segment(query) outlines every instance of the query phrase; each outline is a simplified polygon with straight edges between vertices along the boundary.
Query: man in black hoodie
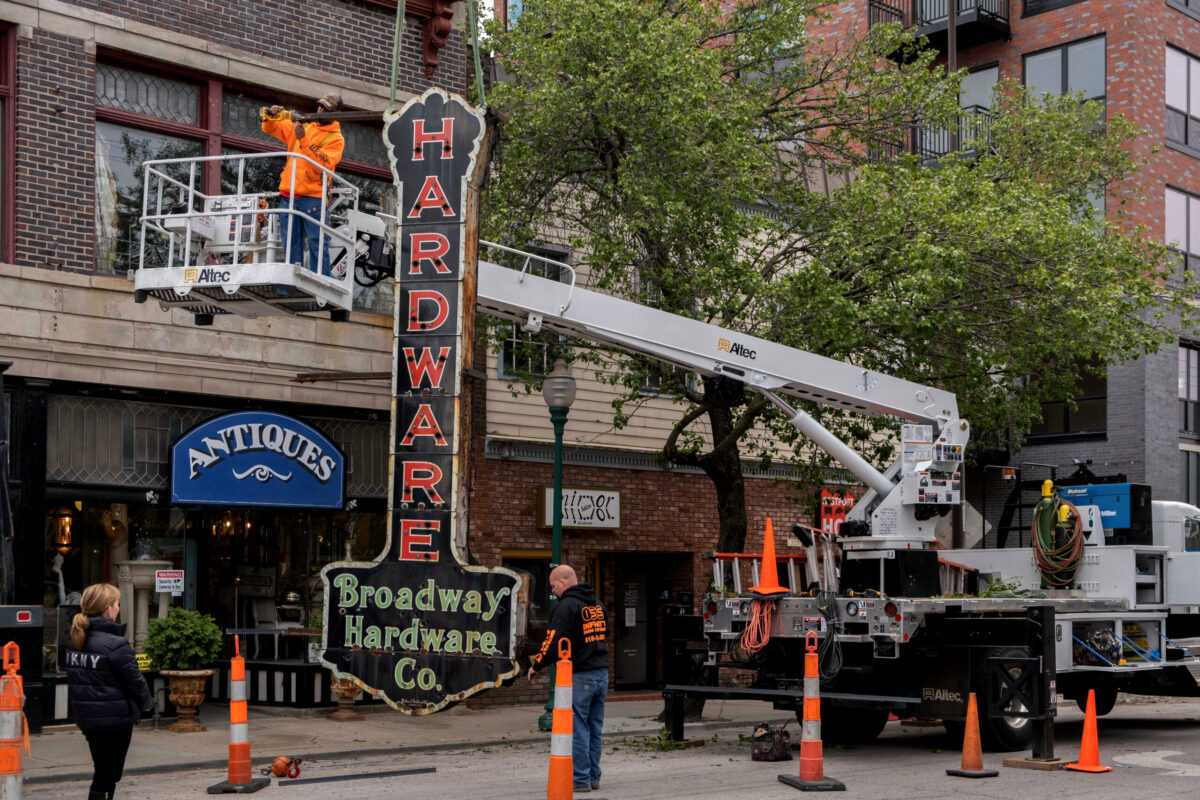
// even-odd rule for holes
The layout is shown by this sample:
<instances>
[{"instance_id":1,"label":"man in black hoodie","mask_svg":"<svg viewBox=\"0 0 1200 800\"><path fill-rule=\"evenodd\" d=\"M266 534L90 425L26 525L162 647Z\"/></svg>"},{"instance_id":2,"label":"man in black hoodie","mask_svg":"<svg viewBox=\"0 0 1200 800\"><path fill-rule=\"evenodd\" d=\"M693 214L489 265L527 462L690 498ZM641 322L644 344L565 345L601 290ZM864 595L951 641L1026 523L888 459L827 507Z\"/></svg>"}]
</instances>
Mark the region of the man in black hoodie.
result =
<instances>
[{"instance_id":1,"label":"man in black hoodie","mask_svg":"<svg viewBox=\"0 0 1200 800\"><path fill-rule=\"evenodd\" d=\"M550 572L550 590L559 599L551 617L546 637L538 654L533 657L528 674L529 680L533 681L537 673L557 660L560 639L569 639L572 665L573 751L574 792L583 792L599 789L601 773L599 765L603 741L602 737L605 706L608 687L607 614L591 586L578 581L575 571L568 565L560 565Z\"/></svg>"}]
</instances>

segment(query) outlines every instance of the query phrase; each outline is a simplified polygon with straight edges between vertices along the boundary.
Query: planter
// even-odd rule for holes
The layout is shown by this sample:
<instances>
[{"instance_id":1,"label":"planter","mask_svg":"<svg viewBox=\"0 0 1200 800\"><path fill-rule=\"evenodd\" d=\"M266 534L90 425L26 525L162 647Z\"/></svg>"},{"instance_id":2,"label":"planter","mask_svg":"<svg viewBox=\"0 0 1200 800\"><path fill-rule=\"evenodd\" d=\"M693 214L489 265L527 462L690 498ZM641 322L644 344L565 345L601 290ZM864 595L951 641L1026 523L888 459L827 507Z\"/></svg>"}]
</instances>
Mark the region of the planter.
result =
<instances>
[{"instance_id":1,"label":"planter","mask_svg":"<svg viewBox=\"0 0 1200 800\"><path fill-rule=\"evenodd\" d=\"M334 721L354 721L363 720L364 716L354 710L355 697L362 691L358 684L352 680L334 676L331 680L331 691L337 696L338 708L327 718Z\"/></svg>"},{"instance_id":2,"label":"planter","mask_svg":"<svg viewBox=\"0 0 1200 800\"><path fill-rule=\"evenodd\" d=\"M169 679L169 698L178 710L178 720L166 729L181 733L206 731L206 726L199 724L196 719L198 706L202 703L205 697L205 688L207 679L216 673L214 669L201 669L197 670L160 670L160 674Z\"/></svg>"}]
</instances>

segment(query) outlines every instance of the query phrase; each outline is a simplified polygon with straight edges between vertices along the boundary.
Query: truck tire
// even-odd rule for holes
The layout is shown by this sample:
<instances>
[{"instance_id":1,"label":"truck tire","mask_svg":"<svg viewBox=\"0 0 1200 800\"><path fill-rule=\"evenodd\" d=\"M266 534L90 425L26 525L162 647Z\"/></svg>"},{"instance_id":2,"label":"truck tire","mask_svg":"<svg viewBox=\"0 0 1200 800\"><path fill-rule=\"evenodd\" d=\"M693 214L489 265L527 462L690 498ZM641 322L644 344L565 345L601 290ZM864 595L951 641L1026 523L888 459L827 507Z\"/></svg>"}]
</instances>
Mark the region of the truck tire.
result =
<instances>
[{"instance_id":1,"label":"truck tire","mask_svg":"<svg viewBox=\"0 0 1200 800\"><path fill-rule=\"evenodd\" d=\"M821 737L823 744L842 745L866 744L875 740L883 730L888 720L889 712L884 710L838 707L822 705ZM796 710L797 722L803 723L803 710Z\"/></svg>"},{"instance_id":2,"label":"truck tire","mask_svg":"<svg viewBox=\"0 0 1200 800\"><path fill-rule=\"evenodd\" d=\"M1095 703L1097 716L1105 716L1114 709L1118 693L1116 686L1101 685L1093 687L1095 692ZM1080 711L1086 712L1087 697L1086 693L1074 699Z\"/></svg>"},{"instance_id":3,"label":"truck tire","mask_svg":"<svg viewBox=\"0 0 1200 800\"><path fill-rule=\"evenodd\" d=\"M1034 724L1033 719L992 715L989 710L991 698L996 697L1000 689L999 680L989 680L987 659L991 657L1028 657L1029 653L1025 648L995 648L983 651L983 657L976 659L973 684L977 693L977 706L982 747L987 750L1005 752L1027 750L1032 743ZM1009 706L1024 709L1024 705L1014 700Z\"/></svg>"}]
</instances>

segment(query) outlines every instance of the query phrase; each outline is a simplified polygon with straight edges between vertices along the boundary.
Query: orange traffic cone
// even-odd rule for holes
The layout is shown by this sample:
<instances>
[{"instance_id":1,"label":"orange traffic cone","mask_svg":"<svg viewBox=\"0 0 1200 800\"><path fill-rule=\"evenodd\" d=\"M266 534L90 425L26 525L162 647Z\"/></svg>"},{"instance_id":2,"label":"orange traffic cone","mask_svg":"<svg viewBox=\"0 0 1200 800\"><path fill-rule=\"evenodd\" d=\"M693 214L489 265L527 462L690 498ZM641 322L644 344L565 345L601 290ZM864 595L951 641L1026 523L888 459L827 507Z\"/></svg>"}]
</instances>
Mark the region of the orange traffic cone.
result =
<instances>
[{"instance_id":1,"label":"orange traffic cone","mask_svg":"<svg viewBox=\"0 0 1200 800\"><path fill-rule=\"evenodd\" d=\"M971 778L979 778L994 777L998 775L998 771L984 769L979 729L976 694L973 692L969 694L960 769L946 769L946 775Z\"/></svg>"},{"instance_id":2,"label":"orange traffic cone","mask_svg":"<svg viewBox=\"0 0 1200 800\"><path fill-rule=\"evenodd\" d=\"M555 685L551 740L551 752L548 781L547 800L572 800L574 788L573 775L573 719L572 692L573 680L570 641L563 637L559 642L559 660L555 668Z\"/></svg>"},{"instance_id":3,"label":"orange traffic cone","mask_svg":"<svg viewBox=\"0 0 1200 800\"><path fill-rule=\"evenodd\" d=\"M817 634L810 630L806 635L806 644L802 736L799 764L799 778L781 774L777 777L779 781L803 791L845 791L845 786L841 781L823 776L823 748L820 732L821 719L819 689L819 669L817 649ZM771 531L768 524L768 536Z\"/></svg>"},{"instance_id":4,"label":"orange traffic cone","mask_svg":"<svg viewBox=\"0 0 1200 800\"><path fill-rule=\"evenodd\" d=\"M788 590L779 584L772 520L768 517L766 521L762 567L760 575L760 585L748 588L748 592L764 597L775 597L787 594Z\"/></svg>"},{"instance_id":5,"label":"orange traffic cone","mask_svg":"<svg viewBox=\"0 0 1200 800\"><path fill-rule=\"evenodd\" d=\"M1064 769L1095 773L1112 771L1113 767L1101 765L1098 750L1098 732L1094 690L1089 689L1083 731L1080 756L1077 763L1065 765Z\"/></svg>"},{"instance_id":6,"label":"orange traffic cone","mask_svg":"<svg viewBox=\"0 0 1200 800\"><path fill-rule=\"evenodd\" d=\"M239 638L235 633L235 656L231 659L230 672L230 738L227 780L207 788L207 794L253 793L271 784L271 778L254 778L251 773L250 745L248 735L248 713L245 674L245 659L241 656Z\"/></svg>"},{"instance_id":7,"label":"orange traffic cone","mask_svg":"<svg viewBox=\"0 0 1200 800\"><path fill-rule=\"evenodd\" d=\"M18 645L11 641L3 647L3 663L4 673L0 680L0 798L12 798L19 800L23 783L22 748L28 756L30 751L28 728L23 710L24 699L23 680L18 673L20 663Z\"/></svg>"}]
</instances>

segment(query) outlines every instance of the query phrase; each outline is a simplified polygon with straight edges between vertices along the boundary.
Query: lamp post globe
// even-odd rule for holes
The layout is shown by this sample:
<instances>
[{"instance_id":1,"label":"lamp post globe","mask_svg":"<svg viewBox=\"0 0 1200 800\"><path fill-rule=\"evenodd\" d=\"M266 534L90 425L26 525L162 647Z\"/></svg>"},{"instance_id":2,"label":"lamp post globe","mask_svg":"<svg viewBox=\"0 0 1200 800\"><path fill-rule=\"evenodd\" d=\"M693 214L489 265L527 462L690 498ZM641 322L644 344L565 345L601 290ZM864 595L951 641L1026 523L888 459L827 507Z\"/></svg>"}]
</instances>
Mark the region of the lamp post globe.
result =
<instances>
[{"instance_id":1,"label":"lamp post globe","mask_svg":"<svg viewBox=\"0 0 1200 800\"><path fill-rule=\"evenodd\" d=\"M551 561L552 567L562 563L562 495L563 473L563 433L570 406L575 401L576 383L570 367L559 357L543 380L543 397L549 409L554 432L554 450L552 516L552 548ZM544 707L544 712L538 719L539 730L550 731L552 727L554 680L552 667L550 681L551 685L549 697ZM552 613L557 600L551 594L549 602Z\"/></svg>"}]
</instances>

